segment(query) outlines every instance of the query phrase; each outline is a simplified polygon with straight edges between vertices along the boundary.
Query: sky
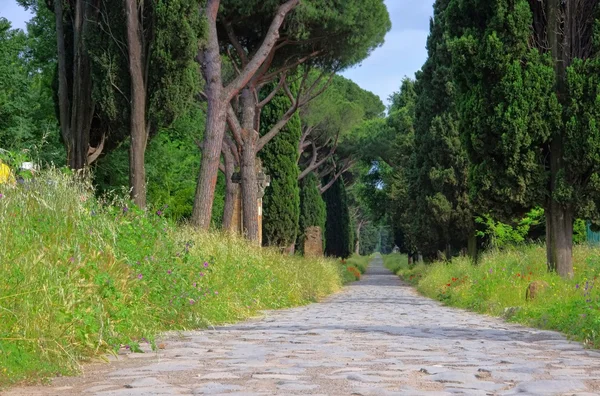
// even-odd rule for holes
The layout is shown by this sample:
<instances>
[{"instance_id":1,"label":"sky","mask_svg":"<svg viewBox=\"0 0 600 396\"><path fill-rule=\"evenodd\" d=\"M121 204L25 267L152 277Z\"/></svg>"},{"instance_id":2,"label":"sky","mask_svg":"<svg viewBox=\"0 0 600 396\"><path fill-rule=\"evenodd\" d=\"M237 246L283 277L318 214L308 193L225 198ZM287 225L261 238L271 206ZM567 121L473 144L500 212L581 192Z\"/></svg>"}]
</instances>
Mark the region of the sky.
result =
<instances>
[{"instance_id":1,"label":"sky","mask_svg":"<svg viewBox=\"0 0 600 396\"><path fill-rule=\"evenodd\" d=\"M416 71L420 69L426 59L426 41L429 29L429 20L433 13L433 0L385 0L392 20L392 29L386 36L384 45L376 49L361 65L345 71L340 74L356 82L359 86L376 94L387 104L389 96L400 88L402 79L407 76L413 78ZM25 22L31 18L31 14L18 5L15 0L0 0L0 16L8 19L12 24L14 28L26 29Z\"/></svg>"}]
</instances>

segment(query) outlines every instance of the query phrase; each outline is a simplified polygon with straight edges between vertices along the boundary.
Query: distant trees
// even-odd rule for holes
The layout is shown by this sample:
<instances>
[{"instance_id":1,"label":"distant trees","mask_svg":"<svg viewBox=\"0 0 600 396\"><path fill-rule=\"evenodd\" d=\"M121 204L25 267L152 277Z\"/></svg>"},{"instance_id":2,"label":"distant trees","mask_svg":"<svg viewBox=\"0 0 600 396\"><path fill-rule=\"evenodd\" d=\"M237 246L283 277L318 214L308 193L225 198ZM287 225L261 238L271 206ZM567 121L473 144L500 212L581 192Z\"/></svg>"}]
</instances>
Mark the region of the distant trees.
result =
<instances>
[{"instance_id":1,"label":"distant trees","mask_svg":"<svg viewBox=\"0 0 600 396\"><path fill-rule=\"evenodd\" d=\"M347 196L343 178L338 178L332 185L323 195L326 206L327 214L325 232L326 245L325 250L326 255L343 258L349 257L353 251L353 235L351 227Z\"/></svg>"},{"instance_id":2,"label":"distant trees","mask_svg":"<svg viewBox=\"0 0 600 396\"><path fill-rule=\"evenodd\" d=\"M320 227L324 241L325 239L325 227L327 215L326 206L319 189L319 183L314 173L310 173L299 182L300 186L300 206L299 229L299 233L297 241L297 247L302 251L306 235L306 230L310 227Z\"/></svg>"}]
</instances>

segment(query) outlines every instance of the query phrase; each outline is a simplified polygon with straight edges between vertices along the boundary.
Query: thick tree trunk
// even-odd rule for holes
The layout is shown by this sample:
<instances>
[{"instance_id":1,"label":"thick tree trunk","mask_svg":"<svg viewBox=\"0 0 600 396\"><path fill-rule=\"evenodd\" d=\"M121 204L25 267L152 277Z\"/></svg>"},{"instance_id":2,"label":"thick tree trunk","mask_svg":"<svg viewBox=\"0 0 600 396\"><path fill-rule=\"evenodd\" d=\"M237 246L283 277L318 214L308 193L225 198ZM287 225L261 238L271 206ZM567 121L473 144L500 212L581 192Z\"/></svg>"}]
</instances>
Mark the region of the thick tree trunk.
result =
<instances>
[{"instance_id":1,"label":"thick tree trunk","mask_svg":"<svg viewBox=\"0 0 600 396\"><path fill-rule=\"evenodd\" d=\"M130 136L131 140L130 151L130 170L129 175L131 194L132 199L139 208L146 208L145 155L147 141L146 116L145 112L146 104L146 91L144 79L144 64L140 23L137 4L137 0L126 0L127 32L129 59L129 67L131 79L131 91Z\"/></svg>"},{"instance_id":2,"label":"thick tree trunk","mask_svg":"<svg viewBox=\"0 0 600 396\"><path fill-rule=\"evenodd\" d=\"M227 104L223 97L223 90L221 72L221 62L216 24L217 14L220 2L216 0L208 0L206 7L208 42L206 48L200 52L198 57L206 83L205 91L207 98L207 114L203 145L202 160L197 185L192 216L192 224L201 229L206 230L210 227L212 210L221 152L221 148L226 124L226 108Z\"/></svg>"},{"instance_id":3,"label":"thick tree trunk","mask_svg":"<svg viewBox=\"0 0 600 396\"><path fill-rule=\"evenodd\" d=\"M226 190L224 208L222 227L224 231L231 231L235 203L238 198L239 190L239 185L233 182L232 179L235 169L235 165L233 157L228 147L223 153L225 167Z\"/></svg>"},{"instance_id":4,"label":"thick tree trunk","mask_svg":"<svg viewBox=\"0 0 600 396\"><path fill-rule=\"evenodd\" d=\"M241 187L243 207L243 227L245 236L249 240L260 244L259 238L258 221L258 197L257 190L256 157L255 153L256 147L256 141L252 142L250 138L245 143L242 149L241 162Z\"/></svg>"},{"instance_id":5,"label":"thick tree trunk","mask_svg":"<svg viewBox=\"0 0 600 396\"><path fill-rule=\"evenodd\" d=\"M256 243L260 244L259 235L258 193L256 161L257 146L259 134L255 129L256 123L256 110L257 106L255 92L253 87L245 87L242 91L240 98L242 125L242 141L240 165L241 181L241 188L243 204L243 227L246 238Z\"/></svg>"},{"instance_id":6,"label":"thick tree trunk","mask_svg":"<svg viewBox=\"0 0 600 396\"><path fill-rule=\"evenodd\" d=\"M550 196L549 210L546 211L547 242L547 256L548 270L555 271L563 278L571 278L573 274L572 252L573 238L573 212L569 206L560 203ZM555 137L551 145L551 192L555 191L559 183L558 178L561 177L559 173L564 166L562 152L562 142L560 137Z\"/></svg>"}]
</instances>

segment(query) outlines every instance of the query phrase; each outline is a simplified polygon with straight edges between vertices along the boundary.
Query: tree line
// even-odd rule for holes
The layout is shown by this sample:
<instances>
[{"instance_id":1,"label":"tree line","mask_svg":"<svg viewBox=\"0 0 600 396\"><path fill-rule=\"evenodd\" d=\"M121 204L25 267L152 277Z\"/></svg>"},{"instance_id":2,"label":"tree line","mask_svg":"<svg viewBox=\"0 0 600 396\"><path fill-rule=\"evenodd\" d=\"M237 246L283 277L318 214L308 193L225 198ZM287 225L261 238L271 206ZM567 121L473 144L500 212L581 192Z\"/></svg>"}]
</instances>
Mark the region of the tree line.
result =
<instances>
[{"instance_id":1,"label":"tree line","mask_svg":"<svg viewBox=\"0 0 600 396\"><path fill-rule=\"evenodd\" d=\"M491 2L483 0L436 0L427 43L428 58L414 80L406 79L399 92L393 95L387 120L378 120L377 139L391 149L378 150L376 181L385 185L382 192L372 188L365 192L375 210L384 198L394 202L391 222L394 226L396 243L409 253L421 252L429 257L470 252L474 256L487 227L493 227L498 220L516 228L540 225L546 230L530 237L546 240L548 268L566 278L573 275L572 250L575 227L584 221L599 224L600 135L598 129L600 118L597 102L600 77L599 58L600 43L596 30L600 15L600 6L595 0L503 0Z\"/></svg>"}]
</instances>

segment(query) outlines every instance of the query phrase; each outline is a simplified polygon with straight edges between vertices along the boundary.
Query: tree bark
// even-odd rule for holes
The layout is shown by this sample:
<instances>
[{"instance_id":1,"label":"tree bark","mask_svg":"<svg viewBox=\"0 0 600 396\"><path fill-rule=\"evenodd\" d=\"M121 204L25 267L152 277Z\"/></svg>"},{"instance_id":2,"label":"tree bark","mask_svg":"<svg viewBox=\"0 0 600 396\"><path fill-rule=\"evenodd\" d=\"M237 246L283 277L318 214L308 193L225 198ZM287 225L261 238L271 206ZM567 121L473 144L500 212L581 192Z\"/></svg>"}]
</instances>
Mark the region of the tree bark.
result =
<instances>
[{"instance_id":1,"label":"tree bark","mask_svg":"<svg viewBox=\"0 0 600 396\"><path fill-rule=\"evenodd\" d=\"M56 28L57 44L58 72L58 96L59 118L62 138L67 148L67 155L69 155L71 142L70 121L70 109L68 93L68 88L66 62L66 54L64 33L63 14L62 1L58 0L54 2L54 8Z\"/></svg>"},{"instance_id":2,"label":"tree bark","mask_svg":"<svg viewBox=\"0 0 600 396\"><path fill-rule=\"evenodd\" d=\"M233 156L229 148L224 145L223 149L224 167L224 171L226 182L226 190L224 208L222 228L226 231L231 231L235 202L237 200L239 192L239 186L231 180L235 170L235 164Z\"/></svg>"},{"instance_id":3,"label":"tree bark","mask_svg":"<svg viewBox=\"0 0 600 396\"><path fill-rule=\"evenodd\" d=\"M256 100L253 89L247 87L242 90L240 101L242 109L242 125L243 131L241 153L241 187L243 203L243 223L244 233L249 240L260 244L259 238L258 221L258 202L257 179L256 156L258 137L258 132L254 129L255 125L256 107Z\"/></svg>"},{"instance_id":4,"label":"tree bark","mask_svg":"<svg viewBox=\"0 0 600 396\"><path fill-rule=\"evenodd\" d=\"M129 67L131 79L131 103L130 126L130 166L129 179L132 199L139 208L146 208L145 152L148 138L146 123L146 89L144 79L144 66L142 36L137 0L126 0L127 34L129 61Z\"/></svg>"},{"instance_id":5,"label":"tree bark","mask_svg":"<svg viewBox=\"0 0 600 396\"><path fill-rule=\"evenodd\" d=\"M206 230L210 227L212 210L219 166L221 150L226 123L226 103L223 97L223 91L220 54L216 23L220 0L208 0L206 7L208 42L205 49L200 52L198 57L206 83L205 91L207 98L207 114L200 171L198 177L192 216L192 224L201 230Z\"/></svg>"},{"instance_id":6,"label":"tree bark","mask_svg":"<svg viewBox=\"0 0 600 396\"><path fill-rule=\"evenodd\" d=\"M362 222L359 222L356 228L356 234L355 253L356 255L360 255L360 234L362 227Z\"/></svg>"}]
</instances>

